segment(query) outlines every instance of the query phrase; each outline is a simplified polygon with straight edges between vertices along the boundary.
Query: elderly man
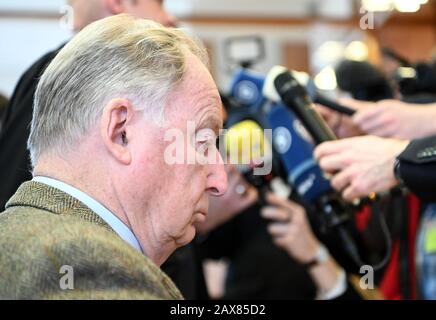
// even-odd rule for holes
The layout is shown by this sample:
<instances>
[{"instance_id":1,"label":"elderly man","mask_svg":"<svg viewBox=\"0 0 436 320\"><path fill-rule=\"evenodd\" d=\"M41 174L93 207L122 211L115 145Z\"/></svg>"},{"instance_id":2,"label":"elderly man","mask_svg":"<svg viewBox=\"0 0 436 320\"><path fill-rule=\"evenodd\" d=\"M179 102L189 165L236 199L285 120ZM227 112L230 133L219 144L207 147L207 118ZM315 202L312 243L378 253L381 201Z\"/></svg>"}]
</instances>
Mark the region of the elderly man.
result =
<instances>
[{"instance_id":1,"label":"elderly man","mask_svg":"<svg viewBox=\"0 0 436 320\"><path fill-rule=\"evenodd\" d=\"M55 56L59 50L55 50L48 53L35 62L24 74L19 81L12 96L9 107L4 117L3 129L0 135L0 182L0 211L4 210L5 203L15 192L21 183L31 179L29 156L26 144L29 134L29 127L32 117L33 100L37 82L45 68ZM139 18L151 19L167 26L175 26L176 19L165 11L162 0L68 0L74 11L74 31L78 32L87 25L97 20L116 14L127 13Z\"/></svg>"},{"instance_id":2,"label":"elderly man","mask_svg":"<svg viewBox=\"0 0 436 320\"><path fill-rule=\"evenodd\" d=\"M206 66L207 60L204 49L178 30L166 29L152 22L123 15L101 20L88 26L60 51L41 77L35 96L34 115L28 144L34 169L34 179L23 184L9 201L5 212L0 215L0 273L0 298L182 298L173 284L158 268L175 249L190 242L195 234L194 223L204 221L208 208L208 195L221 196L227 189L227 179L221 158L213 143L222 122L220 97ZM164 156L169 144L166 133L171 129L183 133L187 153L198 155L208 150L207 160L170 165ZM187 128L192 122L195 126L195 135Z\"/></svg>"}]
</instances>

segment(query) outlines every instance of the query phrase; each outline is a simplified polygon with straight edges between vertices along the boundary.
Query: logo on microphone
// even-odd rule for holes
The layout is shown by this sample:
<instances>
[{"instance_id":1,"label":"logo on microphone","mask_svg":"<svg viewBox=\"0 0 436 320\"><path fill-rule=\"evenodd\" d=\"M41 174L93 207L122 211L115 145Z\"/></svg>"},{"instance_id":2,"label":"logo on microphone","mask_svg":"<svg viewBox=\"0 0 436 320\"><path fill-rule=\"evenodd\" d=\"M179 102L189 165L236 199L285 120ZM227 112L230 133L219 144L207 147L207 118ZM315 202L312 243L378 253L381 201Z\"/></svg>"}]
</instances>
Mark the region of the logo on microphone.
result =
<instances>
[{"instance_id":1,"label":"logo on microphone","mask_svg":"<svg viewBox=\"0 0 436 320\"><path fill-rule=\"evenodd\" d=\"M257 87L252 81L244 80L238 83L235 89L235 94L238 99L243 103L248 105L253 104L258 100L259 96L259 91Z\"/></svg>"},{"instance_id":2,"label":"logo on microphone","mask_svg":"<svg viewBox=\"0 0 436 320\"><path fill-rule=\"evenodd\" d=\"M275 148L277 152L281 154L285 154L290 148L292 144L292 136L288 129L285 127L281 126L281 127L276 128L273 133L273 139Z\"/></svg>"}]
</instances>

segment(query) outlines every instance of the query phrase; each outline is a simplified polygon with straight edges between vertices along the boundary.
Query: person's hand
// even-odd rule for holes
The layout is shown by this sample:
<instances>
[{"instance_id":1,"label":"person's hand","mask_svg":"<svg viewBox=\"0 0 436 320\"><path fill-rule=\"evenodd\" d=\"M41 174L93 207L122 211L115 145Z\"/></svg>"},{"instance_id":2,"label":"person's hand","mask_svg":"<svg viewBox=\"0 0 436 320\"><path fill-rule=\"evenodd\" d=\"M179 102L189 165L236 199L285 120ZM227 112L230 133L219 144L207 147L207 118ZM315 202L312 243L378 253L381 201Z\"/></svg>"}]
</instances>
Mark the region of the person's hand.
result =
<instances>
[{"instance_id":1,"label":"person's hand","mask_svg":"<svg viewBox=\"0 0 436 320\"><path fill-rule=\"evenodd\" d=\"M267 202L271 205L262 209L261 214L265 219L271 219L277 221L272 223L268 227L268 231L272 235L274 243L285 250L292 257L298 262L302 264L311 262L317 255L322 245L313 233L311 228L308 222L304 208L297 204L289 200L282 199L269 192L266 197ZM346 277L344 271L330 255L324 263L319 263L311 267L308 271L318 290L317 299L332 299L342 295L346 288Z\"/></svg>"},{"instance_id":2,"label":"person's hand","mask_svg":"<svg viewBox=\"0 0 436 320\"><path fill-rule=\"evenodd\" d=\"M374 192L383 192L388 190L398 184L394 174L394 166L395 158L405 149L409 142L404 140L388 139L371 136L363 136L334 141L325 142L321 144L315 149L314 156L319 162L321 168L327 173L332 175L331 184L337 191L341 192L344 199L351 202L359 198L367 196Z\"/></svg>"},{"instance_id":3,"label":"person's hand","mask_svg":"<svg viewBox=\"0 0 436 320\"><path fill-rule=\"evenodd\" d=\"M367 107L358 110L352 119L355 125L364 132L382 137L387 137L412 140L413 139L425 137L436 133L436 127L434 124L436 120L436 107L410 104L395 100L384 100Z\"/></svg>"},{"instance_id":4,"label":"person's hand","mask_svg":"<svg viewBox=\"0 0 436 320\"><path fill-rule=\"evenodd\" d=\"M285 250L295 259L301 263L306 263L312 260L320 247L320 243L313 233L307 219L305 210L299 205L289 200L282 199L271 193L267 193L266 200L272 206L264 207L261 211L262 218L276 220L268 226L268 232L272 235L274 243Z\"/></svg>"},{"instance_id":5,"label":"person's hand","mask_svg":"<svg viewBox=\"0 0 436 320\"><path fill-rule=\"evenodd\" d=\"M258 193L257 189L247 182L241 174L234 166L229 164L230 165L226 165L226 170L228 177L228 189L224 195L220 197L209 197L209 210L205 222L195 225L199 233L207 233L220 225L228 221L235 216L255 203L258 199Z\"/></svg>"},{"instance_id":6,"label":"person's hand","mask_svg":"<svg viewBox=\"0 0 436 320\"><path fill-rule=\"evenodd\" d=\"M365 133L353 122L353 118L349 116L341 114L322 105L318 104L317 103L316 108L322 116L328 125L332 130L338 138L345 138L363 135ZM372 105L374 103L342 98L338 100L339 103L352 109L356 110L360 110Z\"/></svg>"}]
</instances>

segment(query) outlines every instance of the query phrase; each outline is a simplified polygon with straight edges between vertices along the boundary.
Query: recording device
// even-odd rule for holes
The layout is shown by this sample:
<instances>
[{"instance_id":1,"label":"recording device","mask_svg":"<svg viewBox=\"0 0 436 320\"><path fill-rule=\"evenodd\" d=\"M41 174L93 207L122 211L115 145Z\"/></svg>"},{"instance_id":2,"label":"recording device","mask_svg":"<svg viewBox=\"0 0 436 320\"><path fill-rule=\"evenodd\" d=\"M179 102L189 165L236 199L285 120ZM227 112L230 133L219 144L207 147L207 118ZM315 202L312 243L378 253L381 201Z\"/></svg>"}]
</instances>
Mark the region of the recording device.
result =
<instances>
[{"instance_id":1,"label":"recording device","mask_svg":"<svg viewBox=\"0 0 436 320\"><path fill-rule=\"evenodd\" d=\"M238 36L227 38L224 43L224 56L227 61L230 62L230 65L237 65L243 68L249 68L265 58L265 47L264 42L262 38L256 35L245 35L241 36Z\"/></svg>"},{"instance_id":2,"label":"recording device","mask_svg":"<svg viewBox=\"0 0 436 320\"><path fill-rule=\"evenodd\" d=\"M436 95L436 61L429 63L421 63L413 64L409 61L391 49L383 48L382 51L383 56L392 60L398 64L398 68L395 71L392 77L394 81L398 84L398 87L402 95L406 97L404 100L411 100L412 103L414 97L410 98L407 96L426 95ZM434 100L424 101L422 103L432 103ZM435 97L429 97L430 99Z\"/></svg>"},{"instance_id":3,"label":"recording device","mask_svg":"<svg viewBox=\"0 0 436 320\"><path fill-rule=\"evenodd\" d=\"M332 110L347 116L352 116L355 114L356 110L346 106L342 105L331 99L315 91L313 93L309 91L310 87L308 85L307 90L308 88L308 93L311 98L314 102L322 105Z\"/></svg>"},{"instance_id":4,"label":"recording device","mask_svg":"<svg viewBox=\"0 0 436 320\"><path fill-rule=\"evenodd\" d=\"M271 148L272 157L265 158L271 163L271 173L261 176L248 175L249 170L247 165L243 166L241 170L249 181L261 190L265 190L265 186L269 184L273 177L280 177L289 184L301 200L307 206L316 206L326 197L330 199L338 198L331 186L329 181L324 175L313 156L314 145L310 130L306 131L307 126L300 119L296 113L280 101L280 96L277 102L265 98L262 93L267 85L260 75L244 69L236 72L231 91L233 98L240 102L239 107L229 110L225 128L229 129L226 140L232 145L241 145L242 140L246 141L252 139L242 129L250 130L271 129L270 145L263 143ZM327 230L348 220L350 216L350 211L344 211L334 216L332 206L337 206L331 202L322 210L321 223L323 229ZM250 94L251 104L246 99L246 94L239 95L247 89L239 90L241 86L248 88L252 91L260 90L260 97L255 94ZM245 164L250 161L240 158ZM330 131L329 138L334 136Z\"/></svg>"},{"instance_id":5,"label":"recording device","mask_svg":"<svg viewBox=\"0 0 436 320\"><path fill-rule=\"evenodd\" d=\"M374 101L374 102L386 99L394 99L394 91L388 79L373 65L366 61L342 60L335 68L335 73L338 87L343 91L350 93L353 98L357 100L370 101Z\"/></svg>"},{"instance_id":6,"label":"recording device","mask_svg":"<svg viewBox=\"0 0 436 320\"><path fill-rule=\"evenodd\" d=\"M320 93L315 83L309 76L307 73L299 71L289 70L289 71L300 84L304 86L311 100L315 103L321 104L330 109L344 115L351 116L357 111L349 107L342 105Z\"/></svg>"},{"instance_id":7,"label":"recording device","mask_svg":"<svg viewBox=\"0 0 436 320\"><path fill-rule=\"evenodd\" d=\"M430 64L423 63L419 63L414 65L406 66L399 67L396 71L393 78L398 85L400 91L403 96L409 96L421 94L436 95L436 63Z\"/></svg>"},{"instance_id":8,"label":"recording device","mask_svg":"<svg viewBox=\"0 0 436 320\"><path fill-rule=\"evenodd\" d=\"M271 69L266 78L263 90L264 96L274 101L281 102L293 111L301 121L312 136L316 144L331 140L336 140L335 136L322 118L313 107L313 103L304 87L297 81L292 72L283 67L277 66ZM353 209L340 198L334 191L330 189L315 199L314 202L315 207L322 212L324 219L328 222L330 226L335 228L342 239L346 249L352 259L359 265L363 264L355 242L342 222L346 221L353 213ZM386 236L386 241L388 245L388 253L381 262L373 268L377 269L385 265L388 260L390 253L390 236L387 228L383 228ZM382 227L386 225L384 220L381 218Z\"/></svg>"},{"instance_id":9,"label":"recording device","mask_svg":"<svg viewBox=\"0 0 436 320\"><path fill-rule=\"evenodd\" d=\"M228 146L242 145L244 141L250 141L249 151L237 149L236 154L232 156L241 162L242 171L247 179L260 190L260 194L266 191L272 183L274 177L279 177L290 185L296 196L308 207L313 209L317 214L318 221L322 232L336 232L342 240L343 245L349 255L358 266L363 265L354 239L348 230L346 225L355 212L355 207L344 202L331 186L329 179L325 177L319 166L313 157L314 143L335 139L334 135L314 109L310 97L305 89L300 83L304 81L299 73L291 72L282 67L275 67L265 79L261 75L245 69L240 70L236 73L232 86L232 97L238 102L237 106L228 111L228 118L225 125L228 131L224 140ZM254 175L251 165L255 158L262 158L263 164L270 163L266 167L271 169L268 173L261 175ZM253 139L254 132L265 132L261 139ZM385 259L373 268L378 269L385 264L389 256L389 252ZM246 90L236 89L241 87L250 88L251 93L247 95ZM268 137L264 129L268 129L272 132ZM253 99L246 99L248 95ZM271 148L271 152L266 151Z\"/></svg>"}]
</instances>

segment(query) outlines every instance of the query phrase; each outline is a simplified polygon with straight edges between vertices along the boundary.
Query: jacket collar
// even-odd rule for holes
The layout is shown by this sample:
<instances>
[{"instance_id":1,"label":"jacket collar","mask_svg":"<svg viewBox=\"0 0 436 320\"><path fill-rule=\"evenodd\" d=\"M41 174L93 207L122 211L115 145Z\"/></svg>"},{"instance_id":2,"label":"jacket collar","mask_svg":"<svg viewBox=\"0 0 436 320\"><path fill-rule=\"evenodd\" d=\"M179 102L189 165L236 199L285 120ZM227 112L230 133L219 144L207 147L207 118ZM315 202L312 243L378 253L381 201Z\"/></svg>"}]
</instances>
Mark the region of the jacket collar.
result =
<instances>
[{"instance_id":1,"label":"jacket collar","mask_svg":"<svg viewBox=\"0 0 436 320\"><path fill-rule=\"evenodd\" d=\"M29 181L22 184L6 204L6 209L14 207L25 206L31 207L51 212L51 213L59 215L68 215L75 216L84 220L101 226L115 233L115 231L101 218L80 201L62 191L42 183L34 181Z\"/></svg>"}]
</instances>

